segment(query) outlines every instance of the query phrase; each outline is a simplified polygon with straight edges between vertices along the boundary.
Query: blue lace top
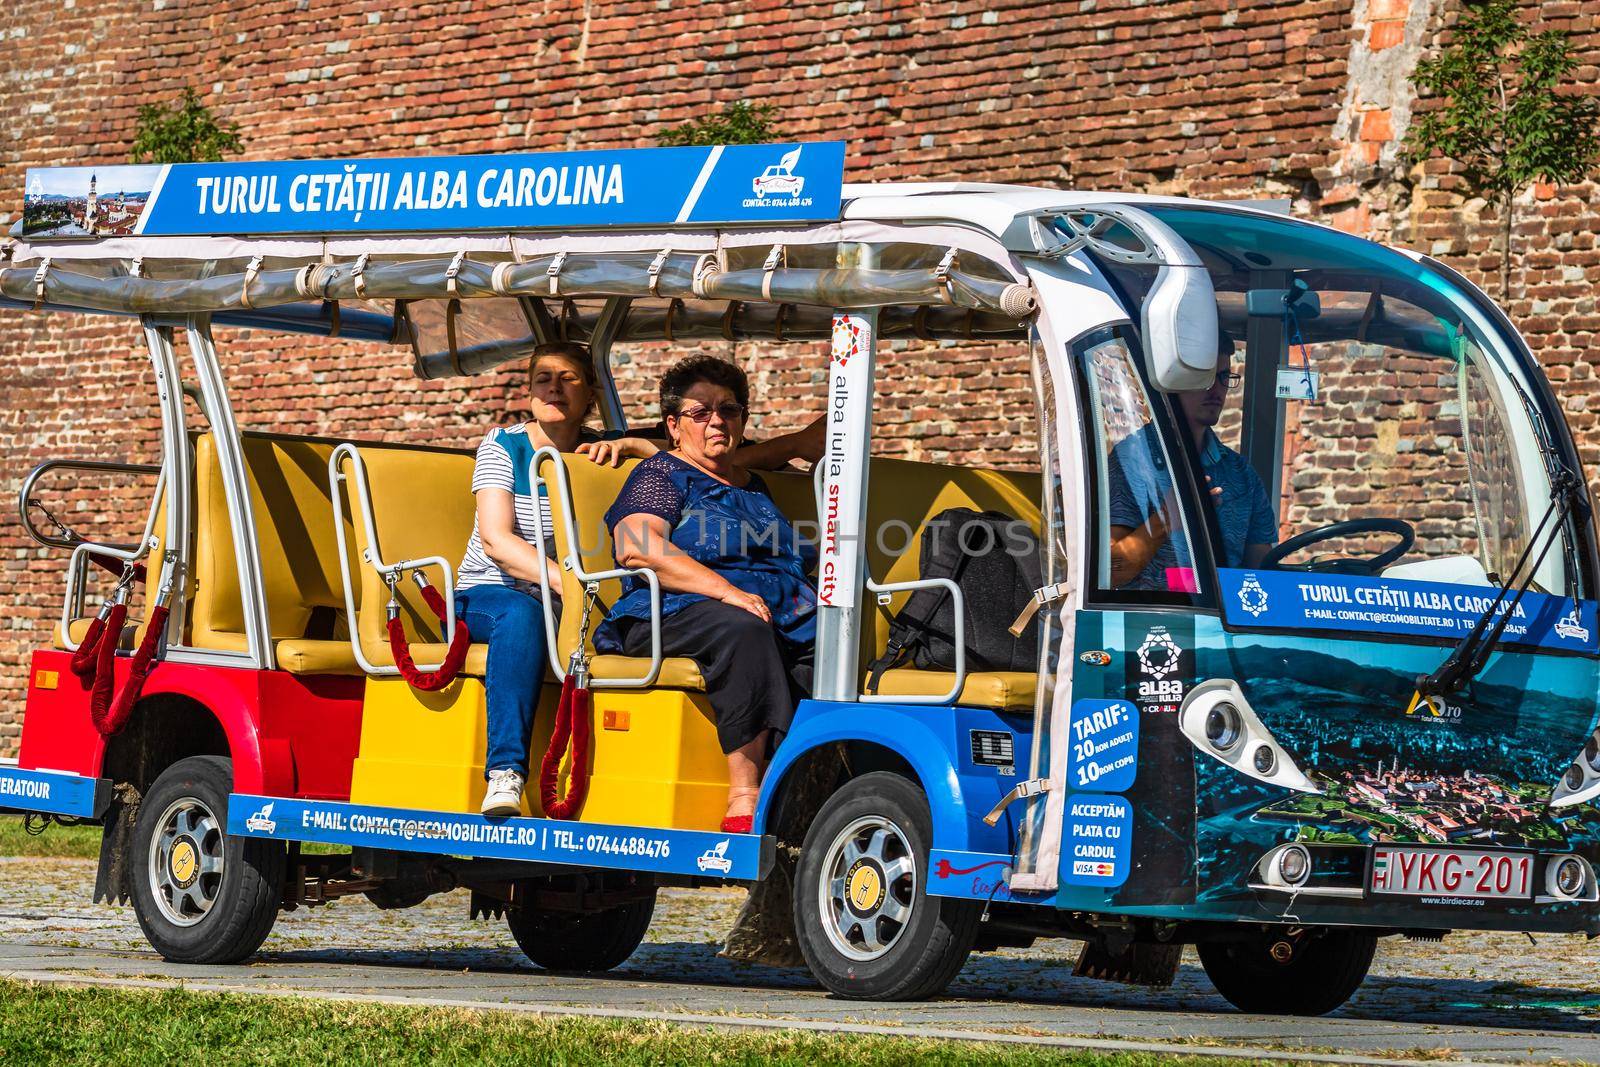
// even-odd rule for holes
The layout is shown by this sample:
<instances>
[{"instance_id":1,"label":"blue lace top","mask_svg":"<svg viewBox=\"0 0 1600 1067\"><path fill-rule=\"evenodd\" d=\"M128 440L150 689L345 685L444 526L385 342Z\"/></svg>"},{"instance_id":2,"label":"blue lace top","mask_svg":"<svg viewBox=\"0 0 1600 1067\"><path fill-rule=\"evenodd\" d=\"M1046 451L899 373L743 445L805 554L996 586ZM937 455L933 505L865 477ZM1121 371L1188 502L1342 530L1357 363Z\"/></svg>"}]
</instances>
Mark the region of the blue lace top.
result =
<instances>
[{"instance_id":1,"label":"blue lace top","mask_svg":"<svg viewBox=\"0 0 1600 1067\"><path fill-rule=\"evenodd\" d=\"M815 546L802 541L774 503L764 482L754 473L745 487L726 485L691 464L665 451L643 460L630 475L603 521L616 537L616 525L629 515L648 514L663 518L671 527L670 542L688 557L712 569L741 590L760 596L770 609L776 630L790 642L805 643L815 639L816 590L807 576L817 560ZM626 578L623 593L595 634L595 648L604 653L620 652L622 647L615 623L626 618L649 620L649 589L642 579ZM662 590L662 613L664 618L706 597L700 594Z\"/></svg>"}]
</instances>

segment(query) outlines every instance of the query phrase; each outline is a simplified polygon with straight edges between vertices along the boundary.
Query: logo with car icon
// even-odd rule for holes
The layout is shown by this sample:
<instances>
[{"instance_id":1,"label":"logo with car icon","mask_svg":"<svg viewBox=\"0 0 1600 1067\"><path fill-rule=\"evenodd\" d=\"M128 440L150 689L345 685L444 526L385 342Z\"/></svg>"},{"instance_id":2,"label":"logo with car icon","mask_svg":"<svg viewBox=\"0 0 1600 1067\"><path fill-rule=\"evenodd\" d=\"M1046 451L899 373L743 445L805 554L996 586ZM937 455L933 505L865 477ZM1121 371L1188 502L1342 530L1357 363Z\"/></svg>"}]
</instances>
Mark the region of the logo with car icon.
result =
<instances>
[{"instance_id":1,"label":"logo with car icon","mask_svg":"<svg viewBox=\"0 0 1600 1067\"><path fill-rule=\"evenodd\" d=\"M276 822L271 817L274 806L274 803L268 803L259 811L250 816L245 823L246 829L251 832L269 834L274 833L276 829Z\"/></svg>"},{"instance_id":2,"label":"logo with car icon","mask_svg":"<svg viewBox=\"0 0 1600 1067\"><path fill-rule=\"evenodd\" d=\"M763 200L769 196L782 196L799 197L803 191L805 183L804 177L794 173L802 152L803 146L784 154L776 165L767 167L762 174L752 180L752 190L758 198Z\"/></svg>"},{"instance_id":3,"label":"logo with car icon","mask_svg":"<svg viewBox=\"0 0 1600 1067\"><path fill-rule=\"evenodd\" d=\"M1587 643L1590 638L1590 632L1579 620L1578 610L1575 606L1570 612L1555 623L1554 630L1557 636L1566 639L1573 639Z\"/></svg>"},{"instance_id":4,"label":"logo with car icon","mask_svg":"<svg viewBox=\"0 0 1600 1067\"><path fill-rule=\"evenodd\" d=\"M732 866L732 861L726 857L726 852L731 842L730 839L723 839L710 849L697 858L697 867L701 872L714 871L725 875L731 872Z\"/></svg>"}]
</instances>

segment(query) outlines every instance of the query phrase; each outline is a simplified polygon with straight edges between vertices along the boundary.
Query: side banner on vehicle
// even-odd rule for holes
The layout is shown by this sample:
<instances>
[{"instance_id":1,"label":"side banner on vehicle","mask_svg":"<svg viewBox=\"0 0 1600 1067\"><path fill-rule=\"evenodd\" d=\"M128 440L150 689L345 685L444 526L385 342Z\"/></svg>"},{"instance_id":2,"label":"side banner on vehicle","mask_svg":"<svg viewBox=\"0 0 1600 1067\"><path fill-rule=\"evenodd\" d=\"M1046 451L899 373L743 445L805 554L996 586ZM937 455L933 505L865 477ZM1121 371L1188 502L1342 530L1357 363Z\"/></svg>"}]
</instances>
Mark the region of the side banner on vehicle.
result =
<instances>
[{"instance_id":1,"label":"side banner on vehicle","mask_svg":"<svg viewBox=\"0 0 1600 1067\"><path fill-rule=\"evenodd\" d=\"M845 143L811 143L532 153L475 156L235 162L28 169L20 235L32 238L106 237L131 234L160 235L422 232L757 222L827 221L839 218Z\"/></svg>"},{"instance_id":2,"label":"side banner on vehicle","mask_svg":"<svg viewBox=\"0 0 1600 1067\"><path fill-rule=\"evenodd\" d=\"M1224 613L1230 625L1298 630L1331 630L1438 637L1458 639L1467 635L1493 603L1498 590L1492 587L1274 570L1220 569ZM1503 642L1577 651L1595 651L1597 632L1597 603L1528 591L1512 612L1504 630ZM1490 624L1495 623L1515 594L1508 594Z\"/></svg>"},{"instance_id":3,"label":"side banner on vehicle","mask_svg":"<svg viewBox=\"0 0 1600 1067\"><path fill-rule=\"evenodd\" d=\"M872 349L875 342L873 320L864 314L836 313L832 323L828 407L826 415L823 495L819 517L821 539L818 568L818 603L826 607L851 607L857 602L857 578L864 525L860 505L862 483L866 474L867 430L872 388Z\"/></svg>"},{"instance_id":4,"label":"side banner on vehicle","mask_svg":"<svg viewBox=\"0 0 1600 1067\"><path fill-rule=\"evenodd\" d=\"M101 780L69 773L25 770L11 766L0 766L0 811L19 811L66 815L84 818L96 818L103 812L109 797L109 788L102 788Z\"/></svg>"},{"instance_id":5,"label":"side banner on vehicle","mask_svg":"<svg viewBox=\"0 0 1600 1067\"><path fill-rule=\"evenodd\" d=\"M230 796L228 834L449 855L518 860L755 881L760 875L761 837L754 835L622 826L526 818L488 819L475 814L433 812L289 798L237 794Z\"/></svg>"}]
</instances>

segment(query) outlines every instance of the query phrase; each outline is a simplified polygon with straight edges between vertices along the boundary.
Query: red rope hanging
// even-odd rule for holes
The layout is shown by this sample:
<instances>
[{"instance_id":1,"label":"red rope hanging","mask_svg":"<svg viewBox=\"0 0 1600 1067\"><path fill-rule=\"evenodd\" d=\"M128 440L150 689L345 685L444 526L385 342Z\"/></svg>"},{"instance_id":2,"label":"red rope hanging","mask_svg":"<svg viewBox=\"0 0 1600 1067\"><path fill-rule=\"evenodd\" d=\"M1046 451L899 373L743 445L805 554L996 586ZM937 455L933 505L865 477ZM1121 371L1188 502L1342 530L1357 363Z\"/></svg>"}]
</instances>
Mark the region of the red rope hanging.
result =
<instances>
[{"instance_id":1,"label":"red rope hanging","mask_svg":"<svg viewBox=\"0 0 1600 1067\"><path fill-rule=\"evenodd\" d=\"M113 651L119 639L127 614L126 604L113 602L106 611L92 619L83 640L71 658L70 669L83 680L91 682L97 669L99 649L103 637Z\"/></svg>"},{"instance_id":2,"label":"red rope hanging","mask_svg":"<svg viewBox=\"0 0 1600 1067\"><path fill-rule=\"evenodd\" d=\"M143 563L130 563L121 567L117 598L91 621L84 638L70 659L70 669L83 680L90 683L90 718L97 731L106 738L118 732L126 725L152 666L169 614L165 601L167 590L163 589L152 610L142 639L131 660L129 677L120 691L115 689L115 667L116 653L128 612L126 602L120 598L129 584L145 581L147 570ZM89 559L108 570L118 570L107 557L91 553Z\"/></svg>"},{"instance_id":3,"label":"red rope hanging","mask_svg":"<svg viewBox=\"0 0 1600 1067\"><path fill-rule=\"evenodd\" d=\"M391 652L403 678L414 688L423 691L437 691L453 683L464 664L470 643L470 636L465 622L457 618L455 629L443 663L437 671L425 673L418 671L410 654L409 644L396 605L392 606L387 628ZM424 600L441 622L447 619L446 606L441 595L431 585L421 584L420 591Z\"/></svg>"},{"instance_id":4,"label":"red rope hanging","mask_svg":"<svg viewBox=\"0 0 1600 1067\"><path fill-rule=\"evenodd\" d=\"M91 697L91 718L98 732L106 738L117 733L125 726L140 695L153 663L155 653L166 625L170 609L163 603L158 603L151 612L144 635L131 660L129 677L112 700L110 696L114 668L112 655L102 653L102 666L97 674ZM105 640L104 647L114 650L115 641Z\"/></svg>"},{"instance_id":5,"label":"red rope hanging","mask_svg":"<svg viewBox=\"0 0 1600 1067\"><path fill-rule=\"evenodd\" d=\"M589 784L588 756L591 730L590 690L580 680L579 671L569 671L563 683L552 738L540 768L539 783L541 803L546 818L565 820L574 818L582 808ZM562 760L567 751L569 736L571 743L571 760L567 795L562 798L559 788L559 771Z\"/></svg>"}]
</instances>

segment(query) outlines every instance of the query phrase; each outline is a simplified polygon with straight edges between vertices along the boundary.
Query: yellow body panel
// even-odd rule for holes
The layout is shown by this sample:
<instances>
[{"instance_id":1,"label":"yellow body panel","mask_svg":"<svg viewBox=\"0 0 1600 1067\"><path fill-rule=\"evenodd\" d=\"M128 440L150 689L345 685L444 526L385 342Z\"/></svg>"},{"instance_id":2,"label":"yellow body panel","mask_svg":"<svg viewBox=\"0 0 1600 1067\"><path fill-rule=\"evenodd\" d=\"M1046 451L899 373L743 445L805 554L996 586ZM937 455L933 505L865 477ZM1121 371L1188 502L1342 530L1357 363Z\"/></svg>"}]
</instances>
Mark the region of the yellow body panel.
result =
<instances>
[{"instance_id":1,"label":"yellow body panel","mask_svg":"<svg viewBox=\"0 0 1600 1067\"><path fill-rule=\"evenodd\" d=\"M702 695L675 690L640 692L613 690L592 692L591 775L589 794L577 821L685 829L717 830L725 807L728 784L726 759L720 750L711 713ZM399 678L368 679L365 696L360 754L355 762L351 797L352 803L451 812L476 812L483 801L486 736L485 690L480 679L463 678L438 693L417 692ZM530 765L535 778L550 736L559 692L554 685L545 686L537 712ZM542 815L535 780L524 795L525 814Z\"/></svg>"}]
</instances>

